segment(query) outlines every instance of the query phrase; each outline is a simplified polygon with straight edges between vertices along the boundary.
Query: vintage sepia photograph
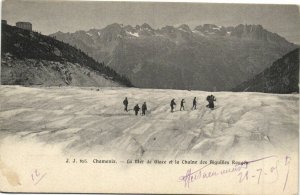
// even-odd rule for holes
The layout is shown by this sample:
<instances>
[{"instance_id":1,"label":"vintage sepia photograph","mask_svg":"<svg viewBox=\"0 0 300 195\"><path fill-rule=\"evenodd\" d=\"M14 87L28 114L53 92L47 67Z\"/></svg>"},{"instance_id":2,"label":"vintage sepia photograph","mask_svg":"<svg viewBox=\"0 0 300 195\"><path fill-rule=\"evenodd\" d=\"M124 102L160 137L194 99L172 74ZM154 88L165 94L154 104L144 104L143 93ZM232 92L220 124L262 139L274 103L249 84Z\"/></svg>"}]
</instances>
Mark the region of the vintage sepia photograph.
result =
<instances>
[{"instance_id":1,"label":"vintage sepia photograph","mask_svg":"<svg viewBox=\"0 0 300 195\"><path fill-rule=\"evenodd\" d=\"M4 0L1 4L1 74L0 97L0 192L63 193L108 193L241 194L298 194L299 102L299 68L300 22L299 5L182 2L120 1Z\"/></svg>"}]
</instances>

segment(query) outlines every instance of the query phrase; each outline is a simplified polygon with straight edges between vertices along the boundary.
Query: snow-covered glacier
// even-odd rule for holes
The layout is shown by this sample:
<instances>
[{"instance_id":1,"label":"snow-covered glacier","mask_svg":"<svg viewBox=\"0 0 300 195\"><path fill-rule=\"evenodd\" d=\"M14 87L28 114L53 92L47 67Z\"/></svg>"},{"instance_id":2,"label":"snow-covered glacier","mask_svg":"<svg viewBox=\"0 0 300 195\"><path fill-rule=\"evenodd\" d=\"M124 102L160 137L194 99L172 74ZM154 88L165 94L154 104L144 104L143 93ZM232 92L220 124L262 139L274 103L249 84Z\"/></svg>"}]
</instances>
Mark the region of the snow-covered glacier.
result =
<instances>
[{"instance_id":1,"label":"snow-covered glacier","mask_svg":"<svg viewBox=\"0 0 300 195\"><path fill-rule=\"evenodd\" d=\"M298 152L299 124L299 94L269 94L259 93L213 92L179 90L124 88L43 87L0 86L0 122L1 126L0 137L1 150L13 150L29 143L36 145L29 150L51 153L54 148L63 155L86 155L97 156L110 155L128 158L154 158L163 159L168 157L175 158L228 158L232 159L243 156L249 158L261 157L262 155L278 153L285 154ZM137 104L141 107L143 101L147 103L148 109L146 116L134 115L132 108ZM211 94L216 97L216 108L212 110L206 107L206 96ZM174 114L170 112L170 102L174 97L177 104ZM125 112L122 103L126 96L129 101L129 112ZM184 98L186 102L184 111L179 111L180 101ZM191 110L193 97L197 98L197 110Z\"/></svg>"}]
</instances>

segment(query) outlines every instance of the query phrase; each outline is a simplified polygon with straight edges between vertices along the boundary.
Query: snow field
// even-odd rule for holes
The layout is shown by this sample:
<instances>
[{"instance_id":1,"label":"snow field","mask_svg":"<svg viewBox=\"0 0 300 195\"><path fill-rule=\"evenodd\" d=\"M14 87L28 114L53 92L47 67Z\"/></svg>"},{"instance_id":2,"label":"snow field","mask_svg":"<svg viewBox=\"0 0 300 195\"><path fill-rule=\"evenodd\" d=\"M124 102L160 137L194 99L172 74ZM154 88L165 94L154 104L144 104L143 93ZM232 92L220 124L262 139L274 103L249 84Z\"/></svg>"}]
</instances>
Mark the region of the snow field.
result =
<instances>
[{"instance_id":1,"label":"snow field","mask_svg":"<svg viewBox=\"0 0 300 195\"><path fill-rule=\"evenodd\" d=\"M194 91L126 88L90 88L70 87L32 88L16 86L0 86L0 101L1 105L0 120L1 125L0 140L3 144L11 144L12 139L18 144L24 141L58 147L63 154L75 155L101 155L105 154L129 158L167 158L171 157L224 158L232 158L243 156L251 158L267 154L296 152L298 148L299 116L299 105L298 94L281 95L275 94L218 92L212 94L217 98L215 111L207 108L206 96L211 92ZM132 109L137 102L141 106L146 100L149 111L146 116L135 116ZM122 102L126 96L129 101L129 112L124 112ZM170 113L170 101L174 97L177 105L174 113ZM185 111L179 111L181 98L186 100ZM191 110L193 97L197 97L197 110Z\"/></svg>"}]
</instances>

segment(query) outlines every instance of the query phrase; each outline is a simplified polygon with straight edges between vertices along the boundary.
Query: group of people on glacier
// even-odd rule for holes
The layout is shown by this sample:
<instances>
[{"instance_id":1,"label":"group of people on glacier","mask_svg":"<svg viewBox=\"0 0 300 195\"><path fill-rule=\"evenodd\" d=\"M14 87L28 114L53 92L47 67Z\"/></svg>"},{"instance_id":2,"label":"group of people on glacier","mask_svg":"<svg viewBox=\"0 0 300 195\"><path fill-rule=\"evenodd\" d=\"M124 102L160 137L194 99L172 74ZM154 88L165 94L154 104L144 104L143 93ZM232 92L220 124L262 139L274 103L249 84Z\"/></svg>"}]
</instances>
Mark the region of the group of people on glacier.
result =
<instances>
[{"instance_id":1,"label":"group of people on glacier","mask_svg":"<svg viewBox=\"0 0 300 195\"><path fill-rule=\"evenodd\" d=\"M135 113L135 115L139 115L138 114L140 110L140 109L142 109L142 111L141 115L144 116L146 115L147 107L146 103L145 101L142 105L142 108L141 108L140 108L138 104L135 105L133 109ZM208 97L207 95L206 101L208 101L208 105L205 106L211 109L214 109L214 103L216 100L216 99L213 95L209 95ZM129 101L128 103L128 98L126 97L123 102L124 107L124 111L129 112L128 107ZM176 104L175 99L172 99L170 103L171 111L171 112L175 112L174 111ZM197 100L195 96L192 102L192 110L196 110L197 108ZM180 111L185 110L185 99L182 99L180 103Z\"/></svg>"},{"instance_id":2,"label":"group of people on glacier","mask_svg":"<svg viewBox=\"0 0 300 195\"><path fill-rule=\"evenodd\" d=\"M128 101L127 97L126 97L123 102L124 107L124 111L128 112L129 111L128 108ZM147 106L145 101L142 106L142 111L141 115L146 115L147 107ZM135 111L135 115L138 115L138 113L140 109L139 105L137 104L136 104L133 109Z\"/></svg>"}]
</instances>

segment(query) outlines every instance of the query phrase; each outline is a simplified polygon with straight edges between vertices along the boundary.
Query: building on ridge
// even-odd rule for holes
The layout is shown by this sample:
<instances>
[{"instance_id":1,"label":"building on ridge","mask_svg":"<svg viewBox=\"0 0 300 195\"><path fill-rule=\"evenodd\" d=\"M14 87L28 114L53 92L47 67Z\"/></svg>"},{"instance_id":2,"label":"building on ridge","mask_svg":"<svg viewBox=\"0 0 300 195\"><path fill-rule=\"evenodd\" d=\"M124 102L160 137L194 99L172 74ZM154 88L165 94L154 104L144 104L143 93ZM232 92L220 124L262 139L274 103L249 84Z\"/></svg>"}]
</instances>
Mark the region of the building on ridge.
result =
<instances>
[{"instance_id":1,"label":"building on ridge","mask_svg":"<svg viewBox=\"0 0 300 195\"><path fill-rule=\"evenodd\" d=\"M16 25L16 27L27 30L32 31L32 24L29 22L17 22Z\"/></svg>"}]
</instances>

